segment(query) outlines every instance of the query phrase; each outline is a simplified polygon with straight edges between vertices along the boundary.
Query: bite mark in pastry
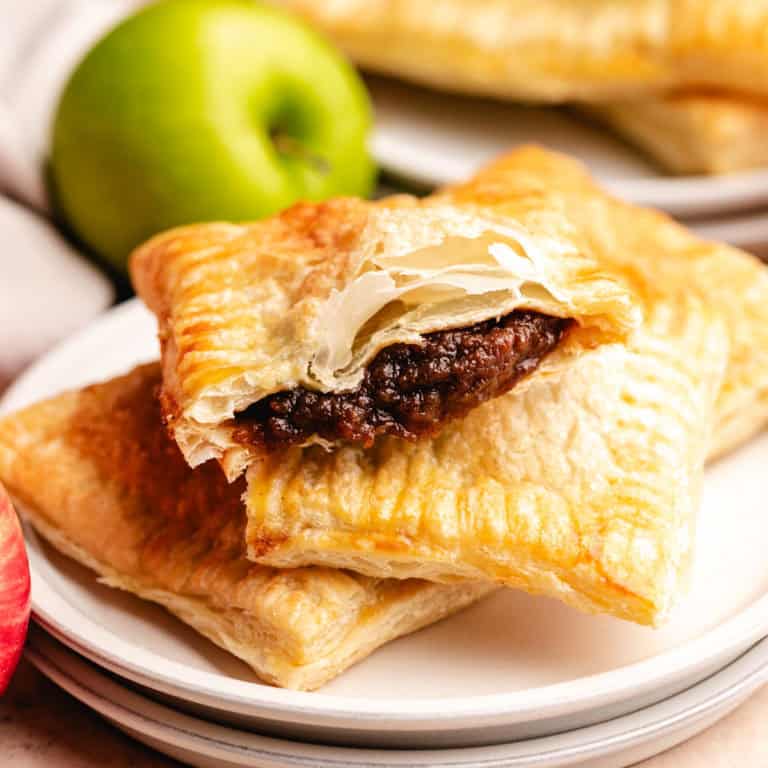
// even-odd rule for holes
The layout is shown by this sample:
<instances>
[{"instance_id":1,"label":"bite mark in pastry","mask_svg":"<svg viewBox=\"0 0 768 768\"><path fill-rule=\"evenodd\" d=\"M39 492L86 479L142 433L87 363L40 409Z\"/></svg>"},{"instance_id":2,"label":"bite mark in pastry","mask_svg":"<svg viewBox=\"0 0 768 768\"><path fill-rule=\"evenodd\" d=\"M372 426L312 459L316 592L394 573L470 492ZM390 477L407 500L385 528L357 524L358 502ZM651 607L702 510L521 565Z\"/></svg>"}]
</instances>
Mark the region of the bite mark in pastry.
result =
<instances>
[{"instance_id":1,"label":"bite mark in pastry","mask_svg":"<svg viewBox=\"0 0 768 768\"><path fill-rule=\"evenodd\" d=\"M266 397L238 415L234 440L277 449L307 443L313 435L330 443L341 439L370 447L379 434L412 439L436 434L447 420L463 416L479 404L507 392L524 376L534 371L541 361L559 343L569 321L532 312L515 311L500 319L481 322L466 328L426 333L421 344L395 344L380 351L367 366L360 384L351 392L323 393L301 387Z\"/></svg>"},{"instance_id":2,"label":"bite mark in pastry","mask_svg":"<svg viewBox=\"0 0 768 768\"><path fill-rule=\"evenodd\" d=\"M228 484L215 464L191 470L162 427L155 394L160 382L160 367L152 363L114 380L52 398L0 421L0 477L38 532L62 552L95 571L103 582L156 602L220 646L242 659L265 681L288 688L311 689L320 686L387 641L427 625L462 608L490 591L489 584L441 585L416 580L404 581L381 580L320 567L281 571L251 563L245 557L245 518L241 500L243 482Z\"/></svg>"},{"instance_id":3,"label":"bite mark in pastry","mask_svg":"<svg viewBox=\"0 0 768 768\"><path fill-rule=\"evenodd\" d=\"M403 195L371 203L351 199L299 205L272 219L247 225L213 224L186 227L159 235L134 253L131 270L137 292L157 315L162 348L164 416L190 465L218 458L230 480L272 449L317 443L327 447L350 442L368 446L385 433L411 439L434 435L451 419L463 417L471 408L565 365L582 350L623 338L640 317L623 285L607 276L556 204L546 192L503 205L477 203L467 196L460 203L447 193L420 200Z\"/></svg>"}]
</instances>

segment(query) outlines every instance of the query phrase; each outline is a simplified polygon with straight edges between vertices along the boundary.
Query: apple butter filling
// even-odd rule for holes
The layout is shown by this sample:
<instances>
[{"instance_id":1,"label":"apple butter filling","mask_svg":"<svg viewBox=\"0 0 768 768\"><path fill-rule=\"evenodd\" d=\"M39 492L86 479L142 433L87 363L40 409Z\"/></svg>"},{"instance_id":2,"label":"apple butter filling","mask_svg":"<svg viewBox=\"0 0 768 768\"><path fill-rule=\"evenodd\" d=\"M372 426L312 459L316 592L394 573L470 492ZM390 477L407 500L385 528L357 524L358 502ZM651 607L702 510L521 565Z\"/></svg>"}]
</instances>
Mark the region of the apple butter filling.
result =
<instances>
[{"instance_id":1,"label":"apple butter filling","mask_svg":"<svg viewBox=\"0 0 768 768\"><path fill-rule=\"evenodd\" d=\"M557 346L571 321L519 309L499 319L480 322L471 326L426 334L421 344L395 344L380 351L368 365L361 383L354 390L337 393L324 393L301 387L273 394L254 404L236 416L235 441L272 450L304 443L314 434L329 441L342 440L370 447L379 435L392 435L411 440L435 435L447 421L463 416L477 406L512 389L520 379L535 370L543 358Z\"/></svg>"}]
</instances>

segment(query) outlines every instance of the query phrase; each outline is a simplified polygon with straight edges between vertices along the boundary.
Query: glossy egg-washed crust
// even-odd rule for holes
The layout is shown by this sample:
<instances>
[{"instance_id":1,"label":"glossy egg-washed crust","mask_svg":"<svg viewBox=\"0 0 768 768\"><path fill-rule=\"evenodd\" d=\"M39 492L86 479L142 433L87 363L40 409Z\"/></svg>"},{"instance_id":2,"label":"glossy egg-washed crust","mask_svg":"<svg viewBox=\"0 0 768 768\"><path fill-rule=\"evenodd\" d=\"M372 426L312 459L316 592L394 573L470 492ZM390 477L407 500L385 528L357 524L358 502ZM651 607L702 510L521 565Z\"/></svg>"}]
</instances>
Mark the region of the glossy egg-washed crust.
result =
<instances>
[{"instance_id":1,"label":"glossy egg-washed crust","mask_svg":"<svg viewBox=\"0 0 768 768\"><path fill-rule=\"evenodd\" d=\"M757 260L737 250L698 239L663 215L617 202L596 188L579 164L553 153L529 148L511 154L481 172L466 188L475 205L497 205L542 193L559 208L608 268L625 280L646 319L626 343L607 344L576 356L570 366L483 406L433 440L411 445L384 439L369 452L346 447L330 453L316 447L291 451L289 458L255 463L248 472L249 554L257 561L283 565L318 563L348 567L371 574L448 580L483 577L531 592L552 595L587 611L602 611L642 623L658 624L667 616L686 578L694 535L694 519L704 458L730 449L762 427L768 419L768 270ZM450 193L460 203L462 188Z\"/></svg>"},{"instance_id":2,"label":"glossy egg-washed crust","mask_svg":"<svg viewBox=\"0 0 768 768\"><path fill-rule=\"evenodd\" d=\"M439 0L275 0L279 5L297 12L327 34L363 67L445 90L540 102L595 101L656 95L668 90L697 84L768 93L768 0L630 0Z\"/></svg>"},{"instance_id":3,"label":"glossy egg-washed crust","mask_svg":"<svg viewBox=\"0 0 768 768\"><path fill-rule=\"evenodd\" d=\"M216 457L231 480L264 450L237 438L235 415L269 394L302 386L323 391L346 391L353 388L368 361L385 346L399 342L418 343L426 332L467 326L523 308L576 321L571 330L531 376L546 377L584 350L623 338L640 319L624 285L608 276L577 228L565 216L558 199L546 187L498 199L474 196L471 181L455 197L450 190L420 200L403 195L372 202L349 199L298 205L269 220L243 225L216 223L179 228L153 238L132 256L131 271L136 291L158 317L163 369L162 400L165 420L191 466ZM494 289L447 299L444 292L414 299L412 307L383 333L364 335L359 345L348 331L368 317L361 309L382 291L360 285L365 281L434 264L435 258L452 268L449 279L479 281L494 275ZM346 336L345 349L358 349L346 367L329 363L329 340ZM503 242L510 257L504 264L490 264L489 246Z\"/></svg>"},{"instance_id":4,"label":"glossy egg-washed crust","mask_svg":"<svg viewBox=\"0 0 768 768\"><path fill-rule=\"evenodd\" d=\"M220 646L242 659L266 682L295 689L316 689L382 644L453 613L490 591L489 584L441 585L415 580L404 581L382 580L320 567L282 571L249 562L245 557L244 516L241 499L242 483L228 484L217 466L210 464L191 471L161 426L156 394L160 381L160 366L151 364L108 382L52 398L0 421L0 478L18 502L25 517L57 549L95 571L105 583L156 602Z\"/></svg>"},{"instance_id":5,"label":"glossy egg-washed crust","mask_svg":"<svg viewBox=\"0 0 768 768\"><path fill-rule=\"evenodd\" d=\"M639 101L627 100L594 105L586 109L588 113L607 124L658 161L664 168L679 174L720 174L768 166L768 98L714 90L694 89Z\"/></svg>"}]
</instances>

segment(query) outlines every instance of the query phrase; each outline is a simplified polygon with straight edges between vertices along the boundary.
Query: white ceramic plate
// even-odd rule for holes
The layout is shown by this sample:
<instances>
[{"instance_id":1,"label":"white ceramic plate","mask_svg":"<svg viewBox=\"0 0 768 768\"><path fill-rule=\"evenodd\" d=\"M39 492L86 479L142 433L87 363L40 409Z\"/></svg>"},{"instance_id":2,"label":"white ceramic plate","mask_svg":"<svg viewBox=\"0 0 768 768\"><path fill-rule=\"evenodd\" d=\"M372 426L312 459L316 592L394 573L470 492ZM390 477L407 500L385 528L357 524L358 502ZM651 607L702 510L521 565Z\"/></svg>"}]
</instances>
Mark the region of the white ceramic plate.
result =
<instances>
[{"instance_id":1,"label":"white ceramic plate","mask_svg":"<svg viewBox=\"0 0 768 768\"><path fill-rule=\"evenodd\" d=\"M431 92L389 80L371 78L369 84L376 112L376 125L372 148L377 161L386 170L415 184L428 187L463 181L489 160L517 145L534 142L574 155L586 163L601 181L619 195L631 201L660 208L682 217L727 212L768 202L768 169L714 177L665 175L645 160L642 155L606 131L562 109L520 106Z\"/></svg>"},{"instance_id":2,"label":"white ceramic plate","mask_svg":"<svg viewBox=\"0 0 768 768\"><path fill-rule=\"evenodd\" d=\"M34 616L45 628L87 657L125 677L177 699L188 707L206 707L209 715L277 733L319 741L373 745L461 746L505 741L570 729L626 713L679 691L725 665L768 632L768 565L764 543L768 537L764 482L768 434L708 471L699 528L698 555L691 593L668 627L655 631L610 618L587 616L554 601L506 590L451 619L385 647L316 694L288 691L259 684L247 668L154 606L97 584L93 577L30 536ZM110 376L156 355L154 320L138 302L122 305L38 363L13 387L3 405L6 411L62 389Z\"/></svg>"},{"instance_id":3,"label":"white ceramic plate","mask_svg":"<svg viewBox=\"0 0 768 768\"><path fill-rule=\"evenodd\" d=\"M441 750L387 750L355 749L290 742L235 730L185 715L140 696L41 633L32 633L27 655L38 668L61 687L135 737L153 747L187 763L204 768L248 767L261 768L388 768L562 768L566 766L613 768L630 765L671 747L703 730L740 704L768 678L768 640L762 642L725 669L683 693L635 713L602 724L547 737L487 747Z\"/></svg>"},{"instance_id":4,"label":"white ceramic plate","mask_svg":"<svg viewBox=\"0 0 768 768\"><path fill-rule=\"evenodd\" d=\"M714 218L709 218L688 223L689 227L698 235L706 239L725 242L738 247L753 251L764 257L768 254L768 211L759 211Z\"/></svg>"}]
</instances>

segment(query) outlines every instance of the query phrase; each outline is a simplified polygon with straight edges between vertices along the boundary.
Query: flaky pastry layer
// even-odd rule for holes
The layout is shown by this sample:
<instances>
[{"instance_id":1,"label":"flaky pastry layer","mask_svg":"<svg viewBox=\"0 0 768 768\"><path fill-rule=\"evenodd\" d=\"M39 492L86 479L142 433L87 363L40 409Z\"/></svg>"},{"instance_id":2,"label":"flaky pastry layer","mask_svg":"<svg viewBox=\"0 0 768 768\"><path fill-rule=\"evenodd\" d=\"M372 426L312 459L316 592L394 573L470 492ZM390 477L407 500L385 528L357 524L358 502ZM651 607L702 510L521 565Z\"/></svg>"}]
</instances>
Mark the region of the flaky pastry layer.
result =
<instances>
[{"instance_id":1,"label":"flaky pastry layer","mask_svg":"<svg viewBox=\"0 0 768 768\"><path fill-rule=\"evenodd\" d=\"M640 320L624 286L609 277L547 189L490 204L473 198L471 183L463 187L460 200L447 192L420 200L402 195L372 203L348 199L296 206L273 219L244 225L216 223L181 228L155 237L133 255L131 269L136 290L158 318L162 354L164 415L185 457L192 467L216 457L231 480L263 453L259 446L236 439L236 415L269 395L299 387L330 393L350 391L362 381L366 366L381 349L398 343L419 344L429 332L464 327L522 309L575 321L566 337L529 378L548 376L582 350L623 338Z\"/></svg>"}]
</instances>

